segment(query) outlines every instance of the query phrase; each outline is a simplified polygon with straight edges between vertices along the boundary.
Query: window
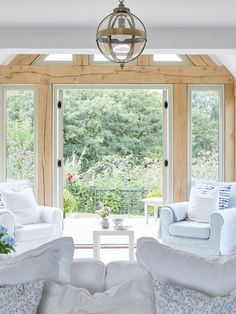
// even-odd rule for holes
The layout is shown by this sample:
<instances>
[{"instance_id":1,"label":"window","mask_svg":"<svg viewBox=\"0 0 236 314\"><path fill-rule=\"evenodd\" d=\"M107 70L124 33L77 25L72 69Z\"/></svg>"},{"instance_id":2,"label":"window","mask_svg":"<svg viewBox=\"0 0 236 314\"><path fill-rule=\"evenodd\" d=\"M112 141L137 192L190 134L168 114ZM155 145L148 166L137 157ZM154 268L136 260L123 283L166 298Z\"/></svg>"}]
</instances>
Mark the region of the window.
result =
<instances>
[{"instance_id":1,"label":"window","mask_svg":"<svg viewBox=\"0 0 236 314\"><path fill-rule=\"evenodd\" d=\"M46 55L40 55L34 63L34 64L38 65L43 64L47 65L45 64L57 65L74 64L74 56L71 54L50 54Z\"/></svg>"},{"instance_id":2,"label":"window","mask_svg":"<svg viewBox=\"0 0 236 314\"><path fill-rule=\"evenodd\" d=\"M2 134L3 132L2 141L3 149L1 153L2 164L1 175L1 179L9 181L22 180L26 180L33 186L35 182L35 151L36 147L35 136L35 89L32 87L20 86L22 87L15 87L3 87L2 91L3 93L3 117L4 117Z\"/></svg>"},{"instance_id":3,"label":"window","mask_svg":"<svg viewBox=\"0 0 236 314\"><path fill-rule=\"evenodd\" d=\"M181 65L193 65L191 61L185 56L184 55L168 54L153 54L151 57L151 64L156 65Z\"/></svg>"},{"instance_id":4,"label":"window","mask_svg":"<svg viewBox=\"0 0 236 314\"><path fill-rule=\"evenodd\" d=\"M112 62L105 58L101 53L97 53L97 54L90 55L90 64L98 65L102 64L113 65L117 65L117 63ZM130 65L130 63L132 64L136 64L137 62L137 60L133 60L135 61L129 62Z\"/></svg>"},{"instance_id":5,"label":"window","mask_svg":"<svg viewBox=\"0 0 236 314\"><path fill-rule=\"evenodd\" d=\"M189 135L190 161L189 163L190 167L189 172L190 178L190 182L198 180L210 180L214 181L223 180L223 111L223 86L220 85L216 86L195 86L189 86Z\"/></svg>"}]
</instances>

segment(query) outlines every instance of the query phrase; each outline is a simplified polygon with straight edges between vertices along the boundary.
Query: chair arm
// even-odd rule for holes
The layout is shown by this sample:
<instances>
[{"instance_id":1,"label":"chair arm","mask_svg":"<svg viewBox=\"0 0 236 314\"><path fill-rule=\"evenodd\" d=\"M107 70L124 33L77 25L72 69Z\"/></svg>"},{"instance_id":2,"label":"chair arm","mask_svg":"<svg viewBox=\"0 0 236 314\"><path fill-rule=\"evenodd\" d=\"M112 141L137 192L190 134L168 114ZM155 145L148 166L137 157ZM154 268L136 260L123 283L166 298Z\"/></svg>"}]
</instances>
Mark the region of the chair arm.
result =
<instances>
[{"instance_id":1,"label":"chair arm","mask_svg":"<svg viewBox=\"0 0 236 314\"><path fill-rule=\"evenodd\" d=\"M5 209L1 209L3 210L0 210L0 224L4 225L7 229L9 234L10 235L14 236L15 222L15 218L13 214L13 213Z\"/></svg>"},{"instance_id":2,"label":"chair arm","mask_svg":"<svg viewBox=\"0 0 236 314\"><path fill-rule=\"evenodd\" d=\"M45 223L54 224L56 227L56 236L59 237L62 235L62 229L63 217L63 213L62 209L54 207L42 206L38 206L38 207L40 211L40 217L41 221Z\"/></svg>"},{"instance_id":3,"label":"chair arm","mask_svg":"<svg viewBox=\"0 0 236 314\"><path fill-rule=\"evenodd\" d=\"M165 210L171 211L172 213L172 215L170 216L174 217L170 220L174 220L171 223L183 220L185 220L187 217L188 208L189 202L178 202L180 203L176 203L164 205L162 209L161 208L161 212Z\"/></svg>"},{"instance_id":4,"label":"chair arm","mask_svg":"<svg viewBox=\"0 0 236 314\"><path fill-rule=\"evenodd\" d=\"M211 214L211 238L213 234L216 238L217 234L220 235L219 243L220 251L223 254L227 254L231 253L236 250L236 208L232 208L221 210L216 211Z\"/></svg>"},{"instance_id":5,"label":"chair arm","mask_svg":"<svg viewBox=\"0 0 236 314\"><path fill-rule=\"evenodd\" d=\"M187 216L188 202L179 202L181 203L176 203L164 205L165 206L161 208L160 215L160 223L158 231L158 238L163 239L165 239L169 234L169 225L178 221L186 219Z\"/></svg>"}]
</instances>

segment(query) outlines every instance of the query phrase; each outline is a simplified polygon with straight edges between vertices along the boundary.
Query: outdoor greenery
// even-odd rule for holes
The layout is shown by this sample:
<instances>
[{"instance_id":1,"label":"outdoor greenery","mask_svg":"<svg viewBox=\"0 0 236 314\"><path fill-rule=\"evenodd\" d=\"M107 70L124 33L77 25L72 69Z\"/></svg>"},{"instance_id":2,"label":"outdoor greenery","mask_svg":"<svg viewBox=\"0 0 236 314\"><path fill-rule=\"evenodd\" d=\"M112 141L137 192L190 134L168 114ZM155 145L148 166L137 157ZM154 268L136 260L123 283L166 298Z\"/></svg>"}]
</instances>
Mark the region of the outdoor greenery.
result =
<instances>
[{"instance_id":1,"label":"outdoor greenery","mask_svg":"<svg viewBox=\"0 0 236 314\"><path fill-rule=\"evenodd\" d=\"M137 212L143 208L140 199L145 196L144 191L158 191L162 196L162 160L163 146L162 142L163 114L163 96L161 90L123 90L102 89L104 90L64 90L64 155L65 159L64 170L66 181L66 188L74 195L77 204L75 208L79 211L94 212L101 201L112 208L113 213L129 212L131 206L137 208ZM73 179L68 181L68 174L72 175Z\"/></svg>"},{"instance_id":2,"label":"outdoor greenery","mask_svg":"<svg viewBox=\"0 0 236 314\"><path fill-rule=\"evenodd\" d=\"M193 180L202 179L214 180L218 181L218 169L219 147L219 104L220 102L219 97L219 93L216 91L211 91L207 90L205 91L193 91L192 94L192 160L192 176Z\"/></svg>"},{"instance_id":3,"label":"outdoor greenery","mask_svg":"<svg viewBox=\"0 0 236 314\"><path fill-rule=\"evenodd\" d=\"M142 209L141 198L147 196L162 196L163 166L163 94L162 90L118 89L87 89L81 90L69 89L63 91L64 127L64 172L65 176L64 207L66 212L74 211L95 212L100 201L112 208L114 213L129 212L135 207L139 213ZM34 135L34 92L29 90L18 90L8 89L6 96L6 132L7 174L8 179L34 181L34 152L35 148ZM211 91L193 91L192 96L192 171L194 179L217 179L218 169L219 141L219 96L217 92Z\"/></svg>"},{"instance_id":4,"label":"outdoor greenery","mask_svg":"<svg viewBox=\"0 0 236 314\"><path fill-rule=\"evenodd\" d=\"M6 119L7 133L6 139L7 169L7 180L27 180L32 184L34 181L34 149L35 145L34 136L34 92L31 90L13 90L7 90L6 99Z\"/></svg>"},{"instance_id":5,"label":"outdoor greenery","mask_svg":"<svg viewBox=\"0 0 236 314\"><path fill-rule=\"evenodd\" d=\"M163 135L163 95L161 90L101 90L64 90L64 140L65 174L71 174L74 179L70 182L66 181L66 188L72 193L76 201L76 211L94 212L101 199L106 205L111 207L114 213L129 212L131 206L135 207L137 213L143 210L140 199L145 196L162 196L163 160L162 161L163 145L162 141ZM192 92L192 168L193 178L208 179L216 179L218 163L218 128L219 102L218 95L215 91L197 92ZM133 203L128 202L131 198Z\"/></svg>"}]
</instances>

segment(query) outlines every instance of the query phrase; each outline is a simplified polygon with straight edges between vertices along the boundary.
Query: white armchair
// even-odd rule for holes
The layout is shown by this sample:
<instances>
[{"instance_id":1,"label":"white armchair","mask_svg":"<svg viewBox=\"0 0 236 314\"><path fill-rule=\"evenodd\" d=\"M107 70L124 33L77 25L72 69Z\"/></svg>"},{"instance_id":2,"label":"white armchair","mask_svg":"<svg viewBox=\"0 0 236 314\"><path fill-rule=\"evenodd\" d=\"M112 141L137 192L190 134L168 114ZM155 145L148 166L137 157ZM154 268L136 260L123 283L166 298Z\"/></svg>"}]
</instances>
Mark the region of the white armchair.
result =
<instances>
[{"instance_id":1,"label":"white armchair","mask_svg":"<svg viewBox=\"0 0 236 314\"><path fill-rule=\"evenodd\" d=\"M210 217L210 223L202 223L191 221L187 219L188 202L175 203L166 205L161 209L160 220L160 232L159 236L162 242L162 243L177 249L183 250L202 255L220 255L218 254L226 255L236 251L236 184L233 182L230 200L228 207L224 210L218 210L212 213Z\"/></svg>"},{"instance_id":2,"label":"white armchair","mask_svg":"<svg viewBox=\"0 0 236 314\"><path fill-rule=\"evenodd\" d=\"M16 252L17 254L39 246L54 239L61 237L62 235L63 211L59 208L43 206L38 206L40 214L40 223L33 223L29 224L19 225L15 223L15 218L12 212L5 209L4 208L0 209L0 223L7 227L9 233L15 237L17 246L16 247ZM0 182L0 187L2 184ZM4 183L5 187L7 185ZM19 183L17 186L19 187Z\"/></svg>"}]
</instances>

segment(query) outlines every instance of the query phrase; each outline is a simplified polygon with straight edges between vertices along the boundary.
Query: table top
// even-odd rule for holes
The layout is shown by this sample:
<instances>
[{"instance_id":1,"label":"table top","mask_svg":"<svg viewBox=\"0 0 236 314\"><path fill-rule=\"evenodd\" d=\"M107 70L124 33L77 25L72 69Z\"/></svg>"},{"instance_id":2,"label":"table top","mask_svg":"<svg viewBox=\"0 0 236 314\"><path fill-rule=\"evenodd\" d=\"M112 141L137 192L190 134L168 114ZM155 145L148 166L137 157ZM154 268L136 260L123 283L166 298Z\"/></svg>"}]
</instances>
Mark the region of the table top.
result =
<instances>
[{"instance_id":1,"label":"table top","mask_svg":"<svg viewBox=\"0 0 236 314\"><path fill-rule=\"evenodd\" d=\"M101 229L97 230L93 230L93 234L96 235L130 235L134 233L134 230L130 229L124 230L106 229Z\"/></svg>"}]
</instances>

